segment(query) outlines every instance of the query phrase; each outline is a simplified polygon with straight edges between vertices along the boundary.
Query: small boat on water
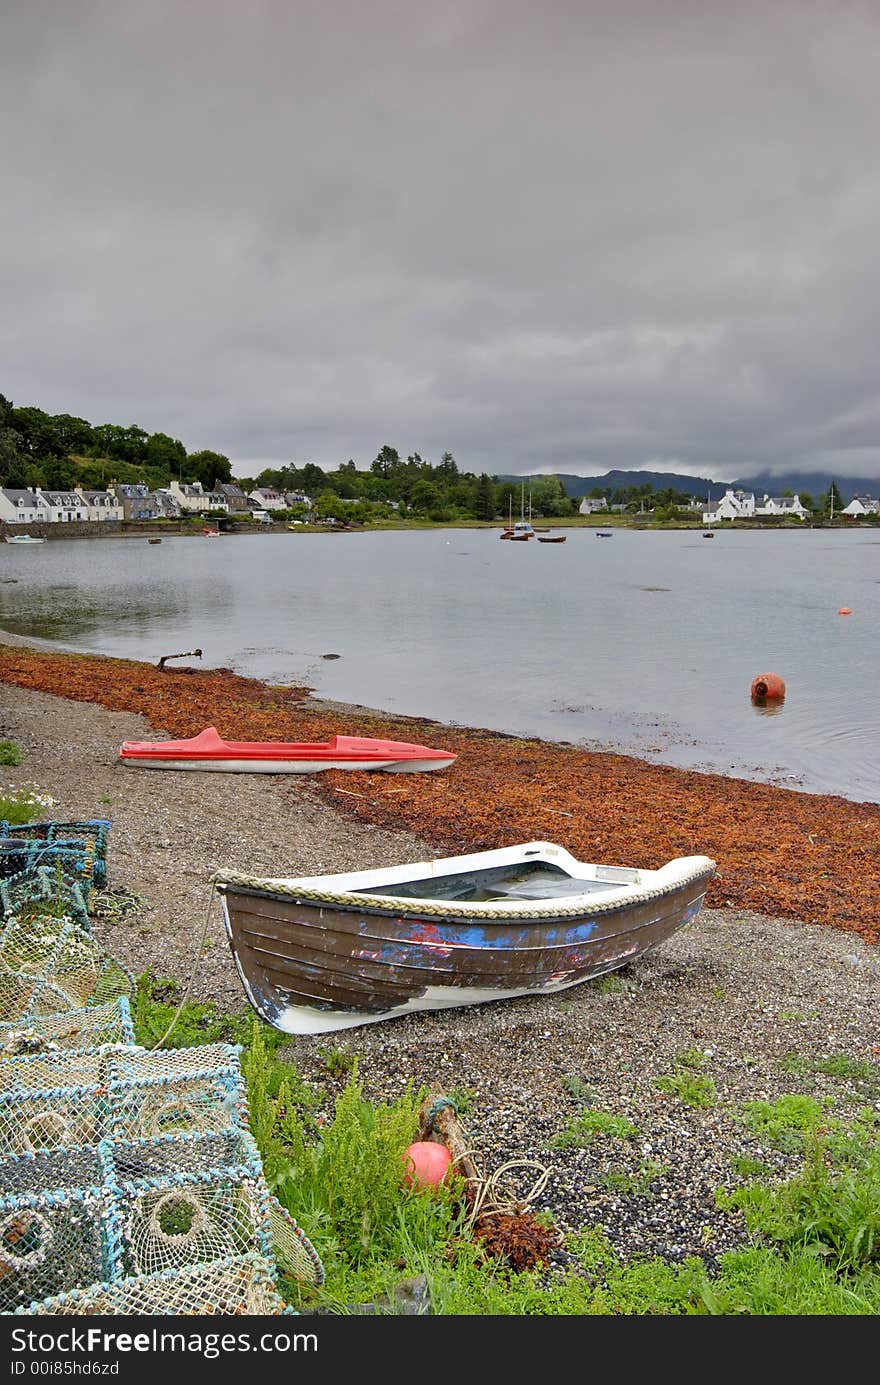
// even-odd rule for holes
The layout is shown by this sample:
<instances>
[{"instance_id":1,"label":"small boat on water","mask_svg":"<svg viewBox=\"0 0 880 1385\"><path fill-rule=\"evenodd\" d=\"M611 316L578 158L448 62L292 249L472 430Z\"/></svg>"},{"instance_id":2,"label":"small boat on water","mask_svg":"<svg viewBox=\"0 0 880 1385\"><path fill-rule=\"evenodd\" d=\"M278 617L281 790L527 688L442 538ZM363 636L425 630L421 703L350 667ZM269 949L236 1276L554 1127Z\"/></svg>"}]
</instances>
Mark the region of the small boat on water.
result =
<instances>
[{"instance_id":1,"label":"small boat on water","mask_svg":"<svg viewBox=\"0 0 880 1385\"><path fill-rule=\"evenodd\" d=\"M708 530L703 532L703 537L711 539L714 538L714 531Z\"/></svg>"},{"instance_id":2,"label":"small boat on water","mask_svg":"<svg viewBox=\"0 0 880 1385\"><path fill-rule=\"evenodd\" d=\"M148 544L152 545L156 545L161 544L162 541L160 537L153 537L148 539Z\"/></svg>"},{"instance_id":3,"label":"small boat on water","mask_svg":"<svg viewBox=\"0 0 880 1385\"><path fill-rule=\"evenodd\" d=\"M349 873L296 878L264 878L224 868L213 877L236 967L248 999L261 1018L285 1033L317 1034L385 1020L416 1011L460 1007L516 997L558 992L623 966L671 936L699 914L716 863L706 856L678 857L656 870L581 863L560 845L535 841L491 851Z\"/></svg>"},{"instance_id":4,"label":"small boat on water","mask_svg":"<svg viewBox=\"0 0 880 1385\"><path fill-rule=\"evenodd\" d=\"M46 542L45 537L22 534L5 536L5 542L9 544L24 545L31 545L42 544Z\"/></svg>"},{"instance_id":5,"label":"small boat on water","mask_svg":"<svg viewBox=\"0 0 880 1385\"><path fill-rule=\"evenodd\" d=\"M553 536L548 534L540 533L537 536L539 543L552 543L556 544L561 543L565 543L566 539L566 535Z\"/></svg>"},{"instance_id":6,"label":"small boat on water","mask_svg":"<svg viewBox=\"0 0 880 1385\"><path fill-rule=\"evenodd\" d=\"M213 726L190 739L149 742L122 742L118 758L125 763L148 768L282 774L287 773L309 773L334 769L398 772L417 772L445 769L455 760L456 754L415 744L338 735L323 743L248 742L225 741Z\"/></svg>"},{"instance_id":7,"label":"small boat on water","mask_svg":"<svg viewBox=\"0 0 880 1385\"><path fill-rule=\"evenodd\" d=\"M595 533L596 537L605 538L612 536L611 531L597 530Z\"/></svg>"}]
</instances>

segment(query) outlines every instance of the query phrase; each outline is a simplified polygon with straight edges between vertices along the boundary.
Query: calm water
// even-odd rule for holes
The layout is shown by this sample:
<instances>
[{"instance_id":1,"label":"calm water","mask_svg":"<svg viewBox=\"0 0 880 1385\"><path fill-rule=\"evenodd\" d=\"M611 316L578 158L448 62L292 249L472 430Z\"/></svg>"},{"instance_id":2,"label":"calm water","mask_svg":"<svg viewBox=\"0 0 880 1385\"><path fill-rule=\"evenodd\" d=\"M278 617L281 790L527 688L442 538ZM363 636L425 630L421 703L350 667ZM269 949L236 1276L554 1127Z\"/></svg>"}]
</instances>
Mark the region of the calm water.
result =
<instances>
[{"instance_id":1,"label":"calm water","mask_svg":"<svg viewBox=\"0 0 880 1385\"><path fill-rule=\"evenodd\" d=\"M608 540L579 529L559 545L499 542L498 531L450 531L421 533L289 534L172 538L151 546L145 540L55 541L28 550L0 544L0 628L68 647L155 662L159 657L201 647L204 667L223 666L276 683L305 683L327 698L460 724L619 750L663 763L720 772L865 801L880 802L880 709L877 635L880 612L880 535L815 530L796 533L720 533L710 542L697 533L617 532ZM784 704L760 712L750 702L751 681L765 671L778 673L788 685Z\"/></svg>"}]
</instances>

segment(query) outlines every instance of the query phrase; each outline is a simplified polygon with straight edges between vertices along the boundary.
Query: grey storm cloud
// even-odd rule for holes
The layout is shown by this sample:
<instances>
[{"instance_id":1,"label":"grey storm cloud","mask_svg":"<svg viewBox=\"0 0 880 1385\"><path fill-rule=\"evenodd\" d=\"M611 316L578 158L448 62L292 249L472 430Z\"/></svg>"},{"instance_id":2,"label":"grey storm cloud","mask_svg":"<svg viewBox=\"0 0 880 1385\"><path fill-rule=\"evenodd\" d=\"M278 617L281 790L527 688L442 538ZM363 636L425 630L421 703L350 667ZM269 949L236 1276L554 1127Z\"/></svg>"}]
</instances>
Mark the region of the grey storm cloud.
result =
<instances>
[{"instance_id":1,"label":"grey storm cloud","mask_svg":"<svg viewBox=\"0 0 880 1385\"><path fill-rule=\"evenodd\" d=\"M228 454L240 473L288 461L368 465L383 443L435 460L447 449L469 470L590 472L647 466L724 478L764 469L833 467L846 475L880 476L880 376L875 318L880 191L876 146L880 6L843 0L624 0L620 3L516 0L315 0L22 0L5 16L0 59L0 109L5 133L0 231L0 390L15 401L100 422L137 423Z\"/></svg>"}]
</instances>

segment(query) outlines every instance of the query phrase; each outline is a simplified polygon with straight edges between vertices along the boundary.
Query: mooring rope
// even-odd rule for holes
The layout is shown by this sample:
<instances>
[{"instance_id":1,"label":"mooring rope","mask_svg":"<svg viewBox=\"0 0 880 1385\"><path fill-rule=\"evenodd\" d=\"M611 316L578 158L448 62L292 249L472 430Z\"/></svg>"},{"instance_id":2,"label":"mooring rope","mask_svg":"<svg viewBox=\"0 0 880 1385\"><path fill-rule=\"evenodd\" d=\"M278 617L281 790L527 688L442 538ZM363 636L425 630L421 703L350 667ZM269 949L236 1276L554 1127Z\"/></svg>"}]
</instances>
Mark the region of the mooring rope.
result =
<instances>
[{"instance_id":1,"label":"mooring rope","mask_svg":"<svg viewBox=\"0 0 880 1385\"><path fill-rule=\"evenodd\" d=\"M212 882L211 890L209 894L205 917L198 946L189 979L177 1009L166 1031L152 1047L152 1052L164 1045L178 1022L191 990L202 952L210 923L211 915L211 909L217 886Z\"/></svg>"}]
</instances>

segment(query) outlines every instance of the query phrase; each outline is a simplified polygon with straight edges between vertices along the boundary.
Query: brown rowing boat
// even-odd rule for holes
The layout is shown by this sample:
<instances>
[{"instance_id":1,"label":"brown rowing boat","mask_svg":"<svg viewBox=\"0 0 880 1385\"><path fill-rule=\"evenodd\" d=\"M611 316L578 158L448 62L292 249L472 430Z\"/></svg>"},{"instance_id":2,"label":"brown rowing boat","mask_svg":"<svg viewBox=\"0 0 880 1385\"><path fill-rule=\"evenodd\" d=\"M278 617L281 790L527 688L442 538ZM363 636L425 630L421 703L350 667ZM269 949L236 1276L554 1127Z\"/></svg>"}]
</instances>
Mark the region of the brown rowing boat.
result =
<instances>
[{"instance_id":1,"label":"brown rowing boat","mask_svg":"<svg viewBox=\"0 0 880 1385\"><path fill-rule=\"evenodd\" d=\"M314 1034L379 1021L414 1011L441 1009L559 991L620 967L671 936L698 914L716 864L706 856L678 858L655 870L581 863L555 843L529 842L514 847L352 873L296 878L265 878L225 869L214 877L236 966L248 999L261 1018L286 1033Z\"/></svg>"}]
</instances>

